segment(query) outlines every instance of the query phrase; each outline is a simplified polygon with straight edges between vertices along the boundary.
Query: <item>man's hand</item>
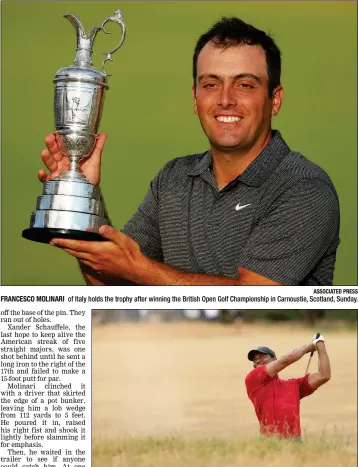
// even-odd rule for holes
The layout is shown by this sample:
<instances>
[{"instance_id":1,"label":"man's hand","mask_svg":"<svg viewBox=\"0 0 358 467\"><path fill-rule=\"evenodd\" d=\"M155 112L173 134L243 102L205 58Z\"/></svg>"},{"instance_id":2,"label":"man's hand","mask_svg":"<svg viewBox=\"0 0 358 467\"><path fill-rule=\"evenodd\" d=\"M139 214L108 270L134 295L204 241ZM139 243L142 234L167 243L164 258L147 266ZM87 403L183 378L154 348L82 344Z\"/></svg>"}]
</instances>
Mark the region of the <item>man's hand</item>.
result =
<instances>
[{"instance_id":1,"label":"man's hand","mask_svg":"<svg viewBox=\"0 0 358 467\"><path fill-rule=\"evenodd\" d=\"M42 169L38 171L38 179L42 182L46 182L56 177L61 173L65 171L69 168L69 159L59 150L58 137L56 133L50 133L45 139L46 148L41 152L42 160L51 174L48 174ZM79 164L83 173L92 185L98 185L100 181L101 154L107 137L107 135L103 133L98 135L94 149L88 157L81 160Z\"/></svg>"},{"instance_id":2,"label":"man's hand","mask_svg":"<svg viewBox=\"0 0 358 467\"><path fill-rule=\"evenodd\" d=\"M316 351L317 350L315 344L312 342L308 344L307 347L307 353L311 353Z\"/></svg>"},{"instance_id":3,"label":"man's hand","mask_svg":"<svg viewBox=\"0 0 358 467\"><path fill-rule=\"evenodd\" d=\"M313 336L312 341L309 345L308 343L308 351L311 353L317 351L317 345L320 341L324 346L325 339L324 341L324 336L319 333L318 333Z\"/></svg>"},{"instance_id":4,"label":"man's hand","mask_svg":"<svg viewBox=\"0 0 358 467\"><path fill-rule=\"evenodd\" d=\"M314 344L315 349L317 349L317 343L319 342L323 342L324 344L325 340L324 337L322 337L324 336L318 333L318 338L316 333L315 336L314 334L312 341L313 346Z\"/></svg>"},{"instance_id":5,"label":"man's hand","mask_svg":"<svg viewBox=\"0 0 358 467\"><path fill-rule=\"evenodd\" d=\"M80 263L94 271L98 276L102 275L116 277L128 280L134 282L138 281L137 273L140 269L140 265L145 262L146 258L141 252L138 244L128 236L116 230L109 226L105 225L100 227L99 232L103 237L110 241L104 242L83 241L63 239L52 239L51 244L61 248L72 256L78 259Z\"/></svg>"}]
</instances>

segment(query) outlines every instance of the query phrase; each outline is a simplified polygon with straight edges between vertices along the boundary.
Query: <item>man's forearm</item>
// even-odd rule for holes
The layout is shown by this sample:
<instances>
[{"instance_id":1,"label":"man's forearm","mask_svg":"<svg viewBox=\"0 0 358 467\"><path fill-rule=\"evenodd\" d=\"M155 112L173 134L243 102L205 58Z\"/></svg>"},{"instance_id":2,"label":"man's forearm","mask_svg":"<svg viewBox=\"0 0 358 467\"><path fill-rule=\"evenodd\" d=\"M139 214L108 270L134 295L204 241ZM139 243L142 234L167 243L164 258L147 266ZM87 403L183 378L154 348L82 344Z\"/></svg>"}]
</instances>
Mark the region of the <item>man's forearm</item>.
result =
<instances>
[{"instance_id":1,"label":"man's forearm","mask_svg":"<svg viewBox=\"0 0 358 467\"><path fill-rule=\"evenodd\" d=\"M147 258L141 262L141 265L133 270L132 276L128 279L139 285L150 285L157 286L168 285L187 286L194 285L198 286L205 285L241 285L238 279L229 278L224 276L218 276L202 274L190 273Z\"/></svg>"},{"instance_id":2,"label":"man's forearm","mask_svg":"<svg viewBox=\"0 0 358 467\"><path fill-rule=\"evenodd\" d=\"M141 255L141 260L126 268L121 275L111 276L97 275L89 269L86 274L81 266L82 273L86 281L87 285L130 285L173 286L219 286L223 285L232 286L263 285L280 285L269 279L246 270L244 274L242 268L238 268L238 278L233 278L222 276L212 275L187 272L177 268L164 264Z\"/></svg>"},{"instance_id":3,"label":"man's forearm","mask_svg":"<svg viewBox=\"0 0 358 467\"><path fill-rule=\"evenodd\" d=\"M276 286L281 284L255 272L241 267L237 268L237 277L233 278L224 276L195 273L187 272L182 270L153 260L141 254L139 261L131 270L132 275L127 278L138 285L149 285L160 286L164 285L189 286L206 286L210 285L215 286L225 285L238 286L258 285L263 286Z\"/></svg>"},{"instance_id":4,"label":"man's forearm","mask_svg":"<svg viewBox=\"0 0 358 467\"><path fill-rule=\"evenodd\" d=\"M331 372L330 361L326 350L325 343L323 342L318 342L317 345L318 361L319 373L322 377L328 381L331 377Z\"/></svg>"},{"instance_id":5,"label":"man's forearm","mask_svg":"<svg viewBox=\"0 0 358 467\"><path fill-rule=\"evenodd\" d=\"M264 285L269 286L281 284L248 269L238 267L236 278L222 276L188 272L159 262L148 257L142 253L138 244L128 236L110 227L102 228L102 235L110 241L106 242L86 242L57 239L53 244L64 249L79 260L82 273L88 285L140 285L163 286L171 285L184 286L217 286L226 285L231 286ZM81 261L85 262L87 266L82 265Z\"/></svg>"},{"instance_id":6,"label":"man's forearm","mask_svg":"<svg viewBox=\"0 0 358 467\"><path fill-rule=\"evenodd\" d=\"M266 371L270 376L274 376L281 371L301 358L307 353L314 350L313 344L310 344L294 349L278 358L277 360L270 361L266 366Z\"/></svg>"},{"instance_id":7,"label":"man's forearm","mask_svg":"<svg viewBox=\"0 0 358 467\"><path fill-rule=\"evenodd\" d=\"M197 274L187 273L178 269L173 268L169 266L158 263L150 269L146 270L145 274L135 274L135 283L118 277L100 276L86 268L79 262L81 272L87 285L92 286L115 285L161 285L159 286L168 285L239 285L238 280L219 276L212 276L201 274Z\"/></svg>"},{"instance_id":8,"label":"man's forearm","mask_svg":"<svg viewBox=\"0 0 358 467\"><path fill-rule=\"evenodd\" d=\"M78 260L78 264L83 277L86 283L86 285L93 286L97 286L106 285L93 273L95 272L91 272L90 268L88 268L85 266L79 261Z\"/></svg>"},{"instance_id":9,"label":"man's forearm","mask_svg":"<svg viewBox=\"0 0 358 467\"><path fill-rule=\"evenodd\" d=\"M131 286L136 285L131 282L127 280L117 277L105 275L100 275L98 274L90 268L85 266L79 261L78 263L83 277L85 281L87 286L108 286L112 285L123 286Z\"/></svg>"},{"instance_id":10,"label":"man's forearm","mask_svg":"<svg viewBox=\"0 0 358 467\"><path fill-rule=\"evenodd\" d=\"M306 354L312 351L313 350L311 344L308 344L292 350L281 357L280 358L280 359L285 360L290 364L295 362L299 360Z\"/></svg>"}]
</instances>

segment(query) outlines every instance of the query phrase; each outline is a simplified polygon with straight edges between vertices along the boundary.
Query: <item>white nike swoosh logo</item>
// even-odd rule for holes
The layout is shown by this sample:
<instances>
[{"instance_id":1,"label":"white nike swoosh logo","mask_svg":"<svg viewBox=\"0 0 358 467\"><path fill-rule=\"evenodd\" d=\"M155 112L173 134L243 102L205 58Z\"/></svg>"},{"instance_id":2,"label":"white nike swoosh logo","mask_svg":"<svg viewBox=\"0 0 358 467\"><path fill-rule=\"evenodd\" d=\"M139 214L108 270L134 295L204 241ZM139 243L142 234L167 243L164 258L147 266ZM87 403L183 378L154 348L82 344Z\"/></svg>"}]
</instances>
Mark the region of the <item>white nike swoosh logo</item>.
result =
<instances>
[{"instance_id":1,"label":"white nike swoosh logo","mask_svg":"<svg viewBox=\"0 0 358 467\"><path fill-rule=\"evenodd\" d=\"M242 205L240 207L240 203L238 203L235 208L235 210L239 211L240 210L246 207L251 205L251 202L250 204Z\"/></svg>"}]
</instances>

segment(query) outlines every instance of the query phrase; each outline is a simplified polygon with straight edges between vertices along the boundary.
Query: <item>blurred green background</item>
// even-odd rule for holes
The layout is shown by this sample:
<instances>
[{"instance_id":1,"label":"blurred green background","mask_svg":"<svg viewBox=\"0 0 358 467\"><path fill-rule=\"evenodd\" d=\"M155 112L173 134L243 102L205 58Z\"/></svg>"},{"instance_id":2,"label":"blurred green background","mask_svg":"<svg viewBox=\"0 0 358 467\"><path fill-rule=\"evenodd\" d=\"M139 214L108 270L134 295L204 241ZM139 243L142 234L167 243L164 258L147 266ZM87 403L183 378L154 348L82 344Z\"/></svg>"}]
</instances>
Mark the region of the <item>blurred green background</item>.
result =
<instances>
[{"instance_id":1,"label":"blurred green background","mask_svg":"<svg viewBox=\"0 0 358 467\"><path fill-rule=\"evenodd\" d=\"M109 134L104 154L101 186L113 224L119 229L132 214L145 195L150 181L165 162L175 157L205 151L209 145L192 110L191 93L191 61L196 39L223 15L235 15L272 34L281 49L283 57L282 82L285 88L285 100L280 115L273 121L273 127L279 129L292 149L299 151L326 170L337 188L341 206L341 240L335 274L335 285L352 285L357 283L357 136L356 2L143 2L11 2L6 0L1 3L2 23L2 240L1 262L2 285L74 285L83 283L75 260L56 248L22 239L21 231L29 226L30 214L43 188L37 180L37 170L41 167L40 152L44 146L43 138L54 129L52 81L57 70L73 62L76 44L74 28L62 15L69 12L79 17L86 30L100 23L117 8L121 9L129 32L123 46L113 57L115 62L107 62L106 71L111 74L100 130ZM108 27L112 35L98 34L94 49L94 66L99 69L102 60L101 51L109 50L117 43L120 27L109 22Z\"/></svg>"}]
</instances>

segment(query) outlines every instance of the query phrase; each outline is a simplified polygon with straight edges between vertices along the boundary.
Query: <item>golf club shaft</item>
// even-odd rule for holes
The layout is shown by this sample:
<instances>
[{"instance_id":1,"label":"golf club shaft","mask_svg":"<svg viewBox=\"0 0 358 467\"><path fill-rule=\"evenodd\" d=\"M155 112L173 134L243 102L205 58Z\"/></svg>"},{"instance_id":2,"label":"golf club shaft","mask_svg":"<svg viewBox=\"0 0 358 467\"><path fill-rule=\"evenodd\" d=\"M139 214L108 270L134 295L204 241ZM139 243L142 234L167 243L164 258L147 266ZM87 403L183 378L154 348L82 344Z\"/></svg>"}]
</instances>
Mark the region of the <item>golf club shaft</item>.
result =
<instances>
[{"instance_id":1,"label":"golf club shaft","mask_svg":"<svg viewBox=\"0 0 358 467\"><path fill-rule=\"evenodd\" d=\"M313 352L311 352L307 365L305 373L306 376L310 365L310 364L313 354Z\"/></svg>"}]
</instances>

